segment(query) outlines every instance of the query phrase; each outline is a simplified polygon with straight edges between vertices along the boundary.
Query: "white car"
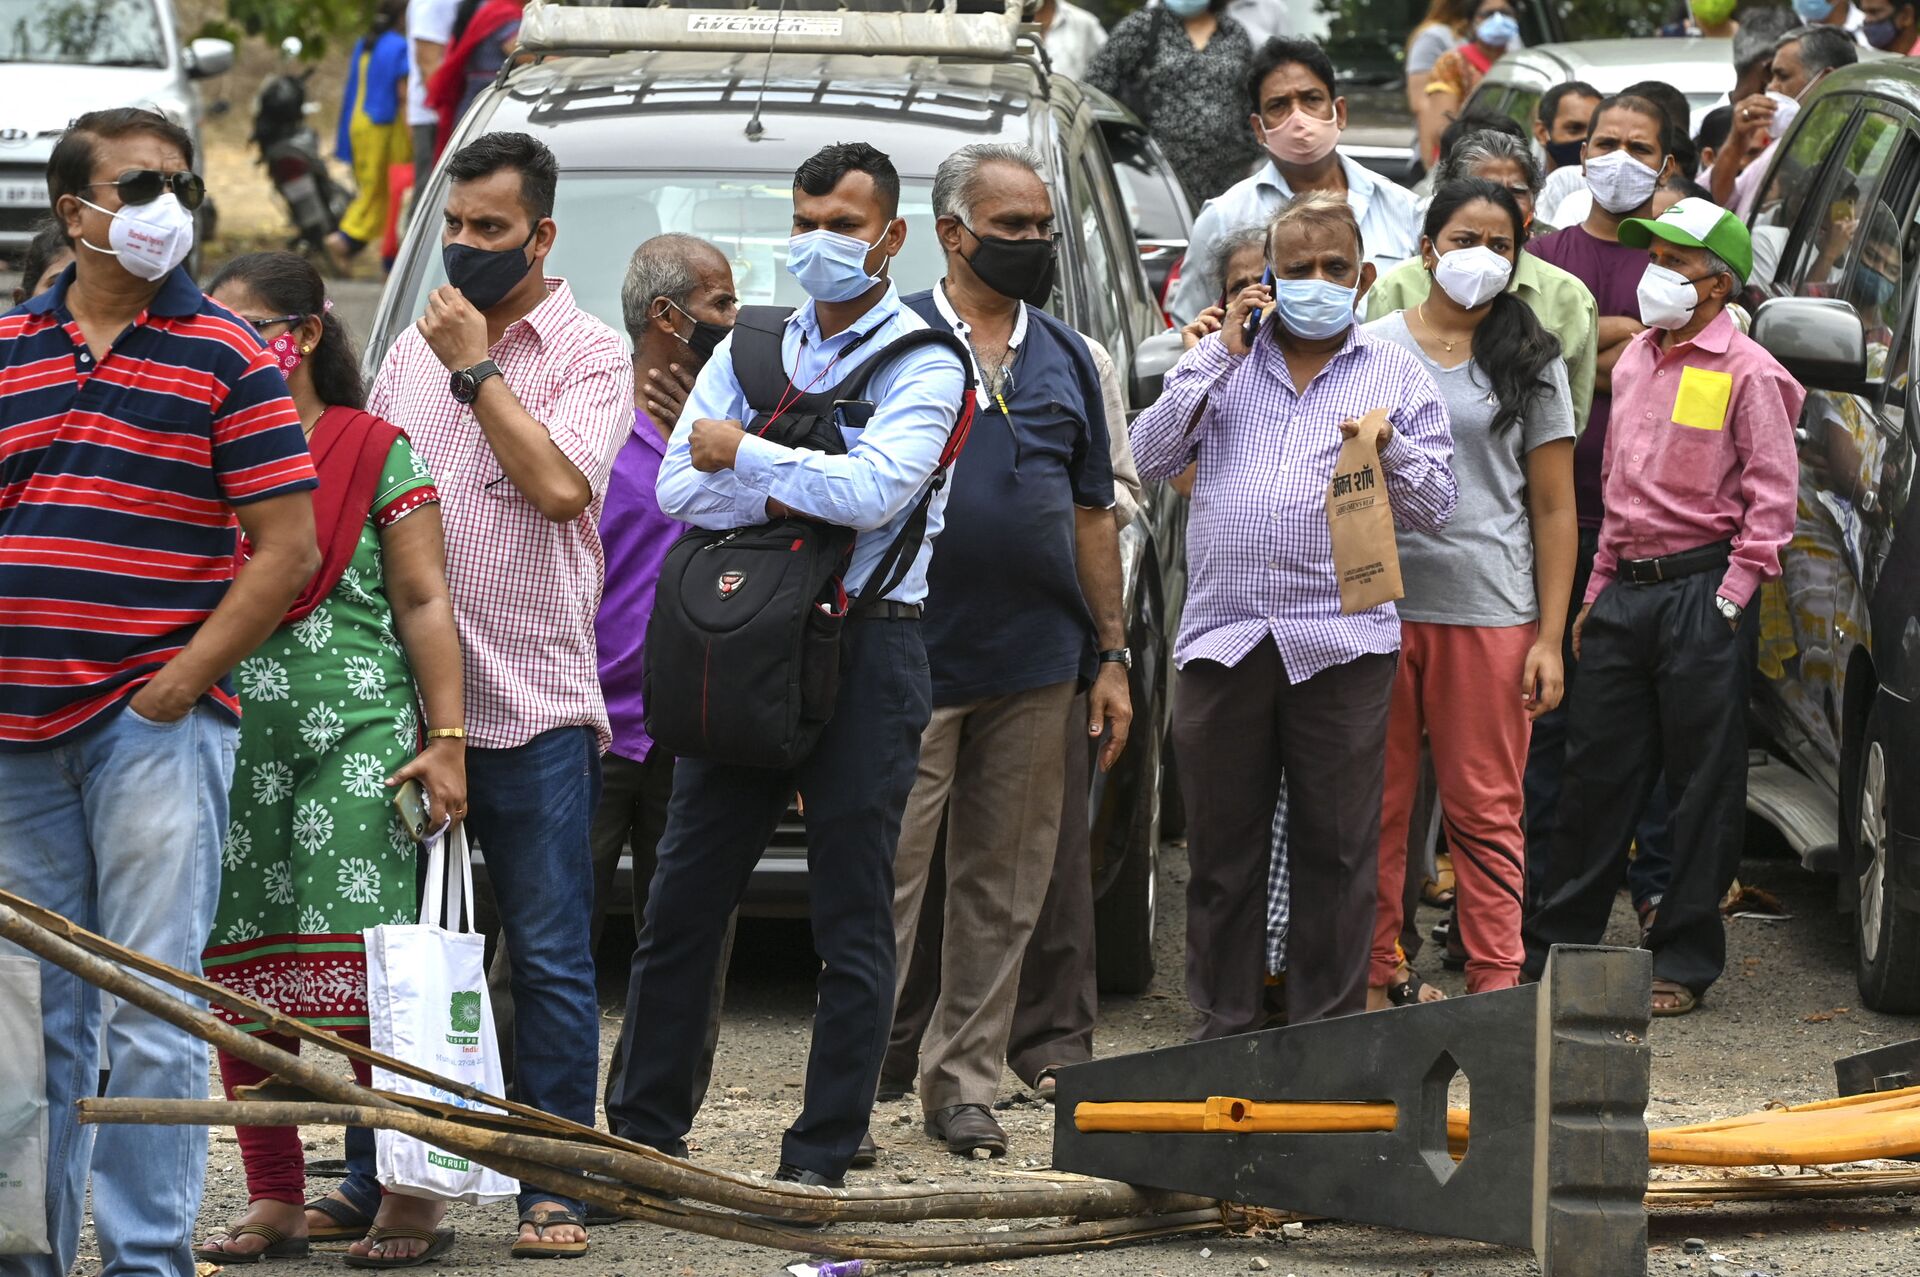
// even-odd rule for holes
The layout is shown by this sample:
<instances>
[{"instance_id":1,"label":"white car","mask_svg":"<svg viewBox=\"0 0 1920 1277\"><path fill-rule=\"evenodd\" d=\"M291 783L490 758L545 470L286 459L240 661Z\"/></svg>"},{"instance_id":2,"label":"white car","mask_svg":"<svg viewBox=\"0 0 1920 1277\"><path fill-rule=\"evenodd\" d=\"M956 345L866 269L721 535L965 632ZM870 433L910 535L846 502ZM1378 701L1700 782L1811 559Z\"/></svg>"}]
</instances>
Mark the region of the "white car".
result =
<instances>
[{"instance_id":1,"label":"white car","mask_svg":"<svg viewBox=\"0 0 1920 1277\"><path fill-rule=\"evenodd\" d=\"M200 103L192 81L224 73L233 64L233 44L216 38L181 42L171 0L0 0L0 257L16 256L28 244L36 224L50 212L44 169L55 144L73 119L94 110L135 105L154 109L188 130L200 151Z\"/></svg>"}]
</instances>

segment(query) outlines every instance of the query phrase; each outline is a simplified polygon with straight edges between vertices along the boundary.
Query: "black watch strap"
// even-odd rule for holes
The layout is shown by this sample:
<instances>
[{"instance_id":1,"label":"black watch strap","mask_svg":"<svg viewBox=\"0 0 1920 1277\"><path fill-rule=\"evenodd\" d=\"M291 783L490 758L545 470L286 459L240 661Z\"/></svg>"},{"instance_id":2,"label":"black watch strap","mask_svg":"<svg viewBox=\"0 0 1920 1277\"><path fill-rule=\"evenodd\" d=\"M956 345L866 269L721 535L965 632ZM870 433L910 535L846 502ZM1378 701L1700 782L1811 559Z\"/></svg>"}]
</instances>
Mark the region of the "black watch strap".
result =
<instances>
[{"instance_id":1,"label":"black watch strap","mask_svg":"<svg viewBox=\"0 0 1920 1277\"><path fill-rule=\"evenodd\" d=\"M501 371L492 359L486 359L464 370L465 375L476 392L481 384L491 377L500 376Z\"/></svg>"},{"instance_id":2,"label":"black watch strap","mask_svg":"<svg viewBox=\"0 0 1920 1277\"><path fill-rule=\"evenodd\" d=\"M1098 657L1100 663L1118 663L1131 667L1131 653L1129 648L1120 648L1100 651Z\"/></svg>"}]
</instances>

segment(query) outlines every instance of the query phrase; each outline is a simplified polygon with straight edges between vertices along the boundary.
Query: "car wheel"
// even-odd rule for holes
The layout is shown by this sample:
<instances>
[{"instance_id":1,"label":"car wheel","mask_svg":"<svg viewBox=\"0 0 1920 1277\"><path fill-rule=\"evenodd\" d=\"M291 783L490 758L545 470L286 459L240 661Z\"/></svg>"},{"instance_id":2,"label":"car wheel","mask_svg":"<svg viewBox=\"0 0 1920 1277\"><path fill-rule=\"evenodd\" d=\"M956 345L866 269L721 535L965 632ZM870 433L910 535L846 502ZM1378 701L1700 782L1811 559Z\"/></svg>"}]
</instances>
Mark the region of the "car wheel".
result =
<instances>
[{"instance_id":1,"label":"car wheel","mask_svg":"<svg viewBox=\"0 0 1920 1277\"><path fill-rule=\"evenodd\" d=\"M1159 802L1160 744L1157 733L1147 736L1148 747L1134 762L1134 789L1125 854L1116 877L1095 903L1096 973L1100 991L1131 996L1149 988L1155 971L1155 936L1157 917L1157 879L1160 814Z\"/></svg>"},{"instance_id":2,"label":"car wheel","mask_svg":"<svg viewBox=\"0 0 1920 1277\"><path fill-rule=\"evenodd\" d=\"M1892 783L1882 703L1877 700L1868 717L1854 782L1853 874L1856 893L1856 970L1859 993L1865 1005L1882 1012L1910 1013L1920 1009L1920 913L1904 907L1894 898L1888 813Z\"/></svg>"}]
</instances>

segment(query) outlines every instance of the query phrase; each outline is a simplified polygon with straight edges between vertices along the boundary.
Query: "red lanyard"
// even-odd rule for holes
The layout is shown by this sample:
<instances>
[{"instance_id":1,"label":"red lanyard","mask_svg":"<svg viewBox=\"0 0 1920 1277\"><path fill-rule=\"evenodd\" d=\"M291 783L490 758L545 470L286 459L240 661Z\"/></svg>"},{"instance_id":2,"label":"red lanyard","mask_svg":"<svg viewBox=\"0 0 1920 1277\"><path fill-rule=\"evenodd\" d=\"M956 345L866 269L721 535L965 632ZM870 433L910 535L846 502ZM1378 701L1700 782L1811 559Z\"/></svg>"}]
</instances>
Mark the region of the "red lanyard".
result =
<instances>
[{"instance_id":1,"label":"red lanyard","mask_svg":"<svg viewBox=\"0 0 1920 1277\"><path fill-rule=\"evenodd\" d=\"M846 353L863 344L878 330L878 326L848 342L830 361L828 365L803 388L796 389L792 374L775 408L760 433L764 435L767 429L801 398L812 392L834 369ZM803 334L801 343L803 350L807 340Z\"/></svg>"}]
</instances>

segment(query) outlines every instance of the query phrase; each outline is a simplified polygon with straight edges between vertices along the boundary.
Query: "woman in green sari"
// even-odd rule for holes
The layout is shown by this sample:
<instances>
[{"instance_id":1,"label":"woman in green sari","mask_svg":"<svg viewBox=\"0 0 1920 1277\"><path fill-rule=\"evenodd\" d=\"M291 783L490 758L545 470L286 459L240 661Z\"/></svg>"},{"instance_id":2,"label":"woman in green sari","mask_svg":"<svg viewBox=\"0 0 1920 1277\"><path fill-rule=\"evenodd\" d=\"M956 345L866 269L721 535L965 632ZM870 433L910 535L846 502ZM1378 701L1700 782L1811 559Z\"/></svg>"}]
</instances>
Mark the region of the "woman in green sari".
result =
<instances>
[{"instance_id":1,"label":"woman in green sari","mask_svg":"<svg viewBox=\"0 0 1920 1277\"><path fill-rule=\"evenodd\" d=\"M365 1044L368 1030L364 928L417 920L415 846L391 802L394 785L416 778L427 792L434 826L464 815L466 803L460 650L446 582L438 497L430 477L397 428L366 413L357 354L325 297L323 281L310 264L292 253L263 253L239 257L215 279L209 294L255 328L284 371L320 476L314 511L323 564L276 632L234 671L243 714L217 916L203 959L208 977L303 1021ZM348 1133L348 1176L335 1193L306 1203L302 1143L295 1127L240 1127L237 1132L249 1188L249 1210L199 1250L201 1259L223 1264L306 1254L310 1240L391 1236L372 1253L373 1267L415 1261L444 1249L440 1203L379 1194L370 1131ZM222 1051L219 1060L227 1092L263 1080L263 1071ZM255 1019L215 1006L222 1019L293 1052L298 1042L270 1034Z\"/></svg>"}]
</instances>

